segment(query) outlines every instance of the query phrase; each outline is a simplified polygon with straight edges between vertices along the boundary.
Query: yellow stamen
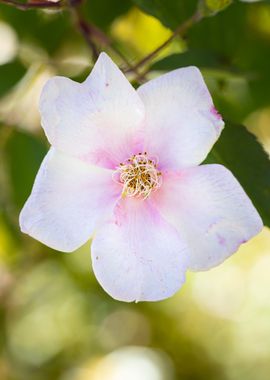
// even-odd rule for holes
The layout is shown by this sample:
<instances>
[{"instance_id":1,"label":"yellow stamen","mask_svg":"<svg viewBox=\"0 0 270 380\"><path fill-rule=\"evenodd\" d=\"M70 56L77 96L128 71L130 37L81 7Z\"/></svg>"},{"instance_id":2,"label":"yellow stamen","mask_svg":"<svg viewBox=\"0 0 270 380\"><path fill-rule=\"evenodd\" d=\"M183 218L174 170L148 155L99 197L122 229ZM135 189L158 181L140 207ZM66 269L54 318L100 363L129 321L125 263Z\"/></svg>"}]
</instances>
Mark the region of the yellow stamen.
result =
<instances>
[{"instance_id":1,"label":"yellow stamen","mask_svg":"<svg viewBox=\"0 0 270 380\"><path fill-rule=\"evenodd\" d=\"M120 163L115 172L114 173L114 179L123 185L122 196L134 197L138 197L142 196L144 200L154 191L161 187L162 181L162 174L157 168L157 164L156 160L152 157L148 159L147 152L139 153L130 157L125 163ZM116 179L116 175L119 177Z\"/></svg>"}]
</instances>

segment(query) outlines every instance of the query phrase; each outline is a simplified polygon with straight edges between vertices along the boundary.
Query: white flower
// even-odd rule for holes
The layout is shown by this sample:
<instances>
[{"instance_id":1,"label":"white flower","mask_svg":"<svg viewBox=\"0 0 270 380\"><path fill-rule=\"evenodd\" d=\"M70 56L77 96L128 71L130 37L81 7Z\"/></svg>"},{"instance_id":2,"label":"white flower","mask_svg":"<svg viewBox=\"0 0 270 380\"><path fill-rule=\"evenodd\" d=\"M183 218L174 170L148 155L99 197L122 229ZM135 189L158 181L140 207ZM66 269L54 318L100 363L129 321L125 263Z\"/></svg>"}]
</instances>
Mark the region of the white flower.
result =
<instances>
[{"instance_id":1,"label":"white flower","mask_svg":"<svg viewBox=\"0 0 270 380\"><path fill-rule=\"evenodd\" d=\"M41 95L40 106L43 127L52 147L42 163L31 194L20 215L21 230L47 245L61 251L72 251L84 244L94 234L92 253L93 268L99 282L112 297L123 301L144 300L161 300L174 294L184 282L186 270L205 270L217 265L237 250L240 245L258 233L262 227L261 219L247 196L235 178L225 167L218 165L200 165L221 133L223 122L216 110L199 70L194 67L180 68L142 85L137 92L106 54L102 53L91 73L84 83L80 84L63 77L54 77L47 82Z\"/></svg>"}]
</instances>

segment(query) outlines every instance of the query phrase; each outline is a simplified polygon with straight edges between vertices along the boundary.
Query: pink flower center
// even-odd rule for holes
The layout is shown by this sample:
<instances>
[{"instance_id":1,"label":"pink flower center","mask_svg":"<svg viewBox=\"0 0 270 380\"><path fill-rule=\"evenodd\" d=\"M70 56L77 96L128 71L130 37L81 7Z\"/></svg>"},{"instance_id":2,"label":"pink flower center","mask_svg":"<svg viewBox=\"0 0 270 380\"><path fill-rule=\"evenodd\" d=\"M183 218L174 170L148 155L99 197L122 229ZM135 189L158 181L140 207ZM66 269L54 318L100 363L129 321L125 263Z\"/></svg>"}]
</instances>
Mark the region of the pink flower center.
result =
<instances>
[{"instance_id":1,"label":"pink flower center","mask_svg":"<svg viewBox=\"0 0 270 380\"><path fill-rule=\"evenodd\" d=\"M158 170L157 165L157 159L148 157L147 152L139 153L130 157L126 162L120 164L116 169L114 175L118 175L117 180L118 183L122 184L123 188L122 195L130 197L138 197L142 196L144 200L154 191L161 187L162 183L162 173Z\"/></svg>"}]
</instances>

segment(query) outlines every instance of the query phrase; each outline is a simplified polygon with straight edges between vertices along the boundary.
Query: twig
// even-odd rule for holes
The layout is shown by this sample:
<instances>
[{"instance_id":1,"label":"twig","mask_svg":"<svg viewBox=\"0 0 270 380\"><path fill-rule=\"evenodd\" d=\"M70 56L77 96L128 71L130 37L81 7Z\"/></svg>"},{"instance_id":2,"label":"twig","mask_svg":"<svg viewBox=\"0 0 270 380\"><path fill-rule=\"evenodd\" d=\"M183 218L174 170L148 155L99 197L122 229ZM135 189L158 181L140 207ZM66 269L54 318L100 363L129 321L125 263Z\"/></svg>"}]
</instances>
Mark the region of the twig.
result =
<instances>
[{"instance_id":1,"label":"twig","mask_svg":"<svg viewBox=\"0 0 270 380\"><path fill-rule=\"evenodd\" d=\"M104 45L111 49L126 65L131 72L134 71L131 64L129 63L128 59L124 56L120 50L114 46L110 38L101 30L95 25L90 23L84 19L79 11L78 6L84 0L69 0L70 8L75 18L78 29L84 38L90 48L91 49L94 61L98 58L99 52L95 43L94 40L98 41L102 45ZM135 75L139 76L139 72L135 71Z\"/></svg>"},{"instance_id":2,"label":"twig","mask_svg":"<svg viewBox=\"0 0 270 380\"><path fill-rule=\"evenodd\" d=\"M79 15L78 22L81 33L90 47L93 53L94 60L96 60L98 56L98 51L95 44L94 45L93 39L97 40L100 44L105 46L116 54L124 63L127 67L122 71L127 72L133 72L136 76L136 80L140 81L144 80L145 76L139 73L139 71L132 66L132 65L122 52L115 46L110 38L101 30L95 25L85 21ZM94 48L96 49L94 53Z\"/></svg>"},{"instance_id":3,"label":"twig","mask_svg":"<svg viewBox=\"0 0 270 380\"><path fill-rule=\"evenodd\" d=\"M33 2L23 3L19 1L15 0L0 0L0 3L14 7L21 10L40 9L61 9L63 5L63 4L62 0L60 0L57 2L47 1L37 2Z\"/></svg>"},{"instance_id":4,"label":"twig","mask_svg":"<svg viewBox=\"0 0 270 380\"><path fill-rule=\"evenodd\" d=\"M92 33L91 34L91 30L88 25L83 19L79 17L78 20L78 26L82 34L89 46L92 51L92 53L94 61L98 59L99 53L98 49L95 44L91 37Z\"/></svg>"},{"instance_id":5,"label":"twig","mask_svg":"<svg viewBox=\"0 0 270 380\"><path fill-rule=\"evenodd\" d=\"M146 56L134 66L133 65L132 71L137 70L153 59L156 55L166 47L178 36L183 36L187 31L193 25L201 20L203 16L201 12L200 11L196 11L189 19L184 22L178 27L175 30L171 36L163 43L149 54ZM125 71L130 73L130 70ZM146 71L144 74L148 73Z\"/></svg>"},{"instance_id":6,"label":"twig","mask_svg":"<svg viewBox=\"0 0 270 380\"><path fill-rule=\"evenodd\" d=\"M79 3L73 1L72 3L70 0L70 10L72 14L74 17L75 23L78 29L78 30L86 42L90 49L92 53L93 60L96 61L99 55L99 52L97 47L94 41L93 40L93 34L91 28L88 23L84 20L77 6L78 4Z\"/></svg>"},{"instance_id":7,"label":"twig","mask_svg":"<svg viewBox=\"0 0 270 380\"><path fill-rule=\"evenodd\" d=\"M122 52L115 46L110 38L100 29L95 25L88 22L84 21L84 27L88 34L88 35L92 35L101 45L105 45L106 47L110 49L124 62L127 67L124 71L127 72L134 72L137 76L138 79L143 79L143 77L132 65Z\"/></svg>"}]
</instances>

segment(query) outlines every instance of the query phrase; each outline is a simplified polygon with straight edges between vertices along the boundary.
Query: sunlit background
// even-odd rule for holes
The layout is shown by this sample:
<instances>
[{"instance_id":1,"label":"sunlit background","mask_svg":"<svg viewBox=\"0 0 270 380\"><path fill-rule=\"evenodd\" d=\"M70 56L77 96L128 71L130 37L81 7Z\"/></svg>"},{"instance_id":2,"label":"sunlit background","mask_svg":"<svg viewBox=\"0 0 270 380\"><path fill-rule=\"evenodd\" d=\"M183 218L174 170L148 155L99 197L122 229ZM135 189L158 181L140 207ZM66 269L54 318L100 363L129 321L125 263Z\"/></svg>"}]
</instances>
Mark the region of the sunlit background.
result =
<instances>
[{"instance_id":1,"label":"sunlit background","mask_svg":"<svg viewBox=\"0 0 270 380\"><path fill-rule=\"evenodd\" d=\"M164 302L129 304L114 301L101 289L92 272L90 258L90 242L72 254L58 253L21 234L18 225L18 214L30 191L37 169L48 148L46 140L40 126L38 100L42 86L53 75L63 75L82 81L94 65L91 52L82 36L77 32L69 15L63 12L37 10L24 12L0 4L0 250L0 380L153 380L270 380L270 232L267 227L254 239L240 248L238 252L219 267L203 273L189 273L186 284L178 294ZM120 5L121 1L113 0L112 14L108 13L110 1L93 2L93 8L84 12L108 35L132 62L136 62L164 42L173 33L154 18L128 3ZM270 85L264 84L265 101L252 102L253 90L247 83L246 76L237 70L219 69L202 64L202 70L219 108L235 121L244 123L270 154ZM215 16L217 24L223 18L228 21L233 12L242 12L240 23L264 46L269 48L257 59L259 64L270 57L270 6L264 3L244 4L240 3ZM175 40L155 58L160 60L170 54L188 51L188 40L179 38ZM233 18L227 28L237 33L238 21ZM108 50L119 65L123 64L117 54ZM152 71L148 77L158 75L158 71ZM270 72L270 59L267 63Z\"/></svg>"}]
</instances>

